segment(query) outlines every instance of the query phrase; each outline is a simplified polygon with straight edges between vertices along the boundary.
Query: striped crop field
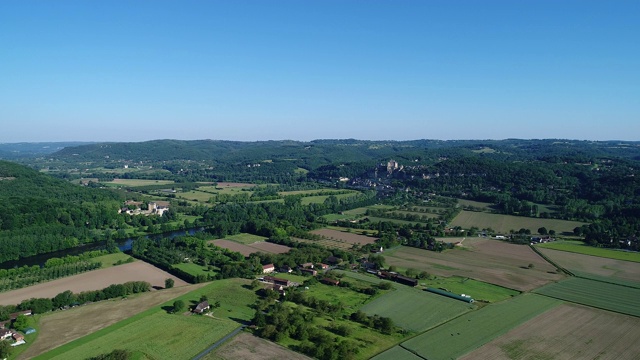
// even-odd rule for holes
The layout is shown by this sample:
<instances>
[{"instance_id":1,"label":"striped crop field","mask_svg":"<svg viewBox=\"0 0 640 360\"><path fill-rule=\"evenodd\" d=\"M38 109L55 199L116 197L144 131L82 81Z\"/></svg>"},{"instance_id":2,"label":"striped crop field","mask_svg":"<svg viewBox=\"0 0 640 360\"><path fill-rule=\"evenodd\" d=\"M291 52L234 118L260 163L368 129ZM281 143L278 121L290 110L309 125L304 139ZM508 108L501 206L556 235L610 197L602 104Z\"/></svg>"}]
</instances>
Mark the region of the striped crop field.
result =
<instances>
[{"instance_id":1,"label":"striped crop field","mask_svg":"<svg viewBox=\"0 0 640 360\"><path fill-rule=\"evenodd\" d=\"M535 290L536 293L555 298L607 310L640 317L640 289L581 278L570 278L559 282L547 285Z\"/></svg>"},{"instance_id":2,"label":"striped crop field","mask_svg":"<svg viewBox=\"0 0 640 360\"><path fill-rule=\"evenodd\" d=\"M504 334L513 328L558 305L561 301L533 294L524 294L500 303L489 305L477 311L470 312L442 325L428 331L401 344L401 346L425 359L448 359L457 358Z\"/></svg>"}]
</instances>

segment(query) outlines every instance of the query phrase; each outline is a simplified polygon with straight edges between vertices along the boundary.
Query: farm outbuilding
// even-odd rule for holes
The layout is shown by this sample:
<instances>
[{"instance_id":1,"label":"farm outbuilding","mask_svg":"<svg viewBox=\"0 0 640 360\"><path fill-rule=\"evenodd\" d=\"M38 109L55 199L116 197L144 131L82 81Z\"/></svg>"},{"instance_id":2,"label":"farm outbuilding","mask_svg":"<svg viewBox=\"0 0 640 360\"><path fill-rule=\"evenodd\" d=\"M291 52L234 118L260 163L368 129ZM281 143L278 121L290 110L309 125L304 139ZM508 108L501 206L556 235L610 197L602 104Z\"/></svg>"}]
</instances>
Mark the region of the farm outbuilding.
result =
<instances>
[{"instance_id":1,"label":"farm outbuilding","mask_svg":"<svg viewBox=\"0 0 640 360\"><path fill-rule=\"evenodd\" d=\"M452 298L458 300L463 301L469 303L473 303L474 299L469 296L463 296L440 289L432 288L428 287L426 291L437 294Z\"/></svg>"}]
</instances>

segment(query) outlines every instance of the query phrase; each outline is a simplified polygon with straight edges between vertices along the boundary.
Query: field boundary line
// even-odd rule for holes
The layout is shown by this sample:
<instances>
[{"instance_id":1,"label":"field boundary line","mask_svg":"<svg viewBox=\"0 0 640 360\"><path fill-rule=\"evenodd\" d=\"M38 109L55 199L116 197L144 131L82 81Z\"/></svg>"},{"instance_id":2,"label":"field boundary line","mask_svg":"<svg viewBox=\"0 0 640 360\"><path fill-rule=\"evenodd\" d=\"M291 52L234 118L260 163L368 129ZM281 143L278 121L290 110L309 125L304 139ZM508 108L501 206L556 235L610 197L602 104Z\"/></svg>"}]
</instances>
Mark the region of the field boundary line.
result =
<instances>
[{"instance_id":1,"label":"field boundary line","mask_svg":"<svg viewBox=\"0 0 640 360\"><path fill-rule=\"evenodd\" d=\"M221 345L228 340L236 335L246 327L246 325L242 325L240 326L230 333L226 335L221 339L217 341L213 344L197 355L191 360L199 360Z\"/></svg>"},{"instance_id":2,"label":"field boundary line","mask_svg":"<svg viewBox=\"0 0 640 360\"><path fill-rule=\"evenodd\" d=\"M428 360L430 360L420 355L414 350L409 349L402 345L404 344L400 343L401 344L397 345L404 349L408 351L421 359ZM420 336L422 334L421 332Z\"/></svg>"},{"instance_id":3,"label":"field boundary line","mask_svg":"<svg viewBox=\"0 0 640 360\"><path fill-rule=\"evenodd\" d=\"M577 276L570 271L559 265L545 255L541 252L534 246L533 245L529 245L530 248L537 254L550 264L557 268L557 269L570 276L575 276L573 277Z\"/></svg>"}]
</instances>

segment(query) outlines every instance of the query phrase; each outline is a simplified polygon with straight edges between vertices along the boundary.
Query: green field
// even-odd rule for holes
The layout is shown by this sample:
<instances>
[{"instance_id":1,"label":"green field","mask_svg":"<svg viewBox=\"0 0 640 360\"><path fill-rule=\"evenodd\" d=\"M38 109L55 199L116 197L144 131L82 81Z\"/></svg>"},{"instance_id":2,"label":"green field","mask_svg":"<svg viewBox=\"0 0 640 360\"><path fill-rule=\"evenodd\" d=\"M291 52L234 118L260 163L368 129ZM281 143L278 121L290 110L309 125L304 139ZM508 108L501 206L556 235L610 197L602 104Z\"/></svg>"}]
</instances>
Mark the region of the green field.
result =
<instances>
[{"instance_id":1,"label":"green field","mask_svg":"<svg viewBox=\"0 0 640 360\"><path fill-rule=\"evenodd\" d=\"M465 314L453 320L409 340L401 344L402 347L414 352L423 358L431 360L457 358L479 347L519 325L561 303L557 300L533 294L525 294L497 304L488 305L479 310Z\"/></svg>"},{"instance_id":2,"label":"green field","mask_svg":"<svg viewBox=\"0 0 640 360\"><path fill-rule=\"evenodd\" d=\"M607 258L621 260L636 262L640 262L640 252L630 252L589 246L580 241L556 241L558 242L553 242L536 245L536 246L545 248L582 254Z\"/></svg>"},{"instance_id":3,"label":"green field","mask_svg":"<svg viewBox=\"0 0 640 360\"><path fill-rule=\"evenodd\" d=\"M254 316L254 310L250 307L258 298L254 292L243 287L248 284L250 280L238 279L229 279L213 282L206 286L177 298L182 300L190 306L196 304L201 295L207 295L210 302L219 301L221 306L213 311L213 317L167 313L166 308L173 304L173 300L150 309L134 316L36 357L36 359L83 359L103 353L107 353L116 348L143 352L149 359L190 359L210 345L227 334L240 325L239 321L248 321ZM121 306L128 306L125 302Z\"/></svg>"},{"instance_id":4,"label":"green field","mask_svg":"<svg viewBox=\"0 0 640 360\"><path fill-rule=\"evenodd\" d=\"M403 225L412 225L424 223L423 221L410 221L386 218L369 216L367 218L373 223L382 222L386 222Z\"/></svg>"},{"instance_id":5,"label":"green field","mask_svg":"<svg viewBox=\"0 0 640 360\"><path fill-rule=\"evenodd\" d=\"M421 332L431 328L449 320L475 307L467 303L405 286L397 286L395 290L377 298L364 306L360 310L370 315L376 314L383 317L388 317L392 319L396 325L408 330L417 332Z\"/></svg>"},{"instance_id":6,"label":"green field","mask_svg":"<svg viewBox=\"0 0 640 360\"><path fill-rule=\"evenodd\" d=\"M118 179L113 181L104 183L106 186L129 187L147 186L154 185L167 185L176 183L170 180L154 180L132 179Z\"/></svg>"},{"instance_id":7,"label":"green field","mask_svg":"<svg viewBox=\"0 0 640 360\"><path fill-rule=\"evenodd\" d=\"M193 201L202 202L206 202L210 200L214 195L205 192L194 190L191 191L178 193L176 196L178 198L185 199Z\"/></svg>"},{"instance_id":8,"label":"green field","mask_svg":"<svg viewBox=\"0 0 640 360\"><path fill-rule=\"evenodd\" d=\"M171 266L178 269L179 269L187 273L195 276L202 275L213 275L214 273L208 270L207 267L193 263L178 263L180 264L175 264Z\"/></svg>"},{"instance_id":9,"label":"green field","mask_svg":"<svg viewBox=\"0 0 640 360\"><path fill-rule=\"evenodd\" d=\"M475 301L479 301L493 303L508 299L521 293L514 290L484 282L468 278L453 276L451 277L433 277L429 279L420 280L420 285L437 288L443 288L451 292L458 294L466 294L471 296Z\"/></svg>"},{"instance_id":10,"label":"green field","mask_svg":"<svg viewBox=\"0 0 640 360\"><path fill-rule=\"evenodd\" d=\"M332 304L342 303L344 306L343 314L348 315L354 312L364 304L370 300L371 296L346 288L327 285L319 283L319 284L309 286L309 290L303 290L306 294L319 300L325 300Z\"/></svg>"},{"instance_id":11,"label":"green field","mask_svg":"<svg viewBox=\"0 0 640 360\"><path fill-rule=\"evenodd\" d=\"M355 196L359 193L357 192L354 192L345 194L327 195L311 196L303 197L301 200L301 204L303 205L323 203L330 196L334 196L339 199L342 199Z\"/></svg>"},{"instance_id":12,"label":"green field","mask_svg":"<svg viewBox=\"0 0 640 360\"><path fill-rule=\"evenodd\" d=\"M463 209L453 220L450 225L451 227L459 226L465 229L476 227L480 229L491 228L499 233L509 233L510 230L529 229L533 234L537 233L539 228L544 227L549 230L554 230L557 234L566 233L573 233L573 229L586 224L581 222L552 219L533 218L508 215L495 214L480 212L464 211Z\"/></svg>"},{"instance_id":13,"label":"green field","mask_svg":"<svg viewBox=\"0 0 640 360\"><path fill-rule=\"evenodd\" d=\"M239 234L226 236L225 239L237 242L243 244L248 245L253 243L267 240L267 238L265 237L255 235L246 233L241 233Z\"/></svg>"},{"instance_id":14,"label":"green field","mask_svg":"<svg viewBox=\"0 0 640 360\"><path fill-rule=\"evenodd\" d=\"M296 282L300 284L309 279L311 278L308 276L297 275L288 273L279 273L273 276L275 276L275 277L289 280L293 282ZM260 277L262 276L261 274Z\"/></svg>"},{"instance_id":15,"label":"green field","mask_svg":"<svg viewBox=\"0 0 640 360\"><path fill-rule=\"evenodd\" d=\"M547 285L535 290L536 293L563 300L621 313L640 317L640 289L592 280L573 277L559 282Z\"/></svg>"},{"instance_id":16,"label":"green field","mask_svg":"<svg viewBox=\"0 0 640 360\"><path fill-rule=\"evenodd\" d=\"M129 259L133 259L132 257L126 254L121 252L116 253L104 255L94 258L90 260L94 262L99 262L103 263L101 268L107 268L115 265L116 262L121 261L123 262Z\"/></svg>"}]
</instances>

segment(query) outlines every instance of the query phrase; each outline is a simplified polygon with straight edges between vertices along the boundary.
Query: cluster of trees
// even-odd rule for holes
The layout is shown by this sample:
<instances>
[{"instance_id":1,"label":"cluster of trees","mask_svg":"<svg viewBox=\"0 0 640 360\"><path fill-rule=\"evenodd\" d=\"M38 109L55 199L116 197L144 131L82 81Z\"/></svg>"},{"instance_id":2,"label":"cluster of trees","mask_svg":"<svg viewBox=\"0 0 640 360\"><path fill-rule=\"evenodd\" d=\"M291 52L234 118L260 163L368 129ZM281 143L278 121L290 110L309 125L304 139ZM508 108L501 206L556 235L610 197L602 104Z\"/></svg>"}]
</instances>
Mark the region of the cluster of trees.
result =
<instances>
[{"instance_id":1,"label":"cluster of trees","mask_svg":"<svg viewBox=\"0 0 640 360\"><path fill-rule=\"evenodd\" d=\"M354 321L377 330L385 334L391 334L395 330L395 326L391 318L385 317L381 317L377 315L370 316L359 310L351 314L350 319Z\"/></svg>"},{"instance_id":2,"label":"cluster of trees","mask_svg":"<svg viewBox=\"0 0 640 360\"><path fill-rule=\"evenodd\" d=\"M357 346L351 341L333 336L329 330L311 324L317 314L311 311L304 311L300 307L292 308L278 302L269 307L267 315L261 310L257 310L252 322L258 327L257 335L275 341L280 341L288 337L301 341L301 344L295 349L298 351L318 359L325 360L353 359L358 351ZM339 326L340 330L335 330L332 332L340 332L344 334L351 334L349 327Z\"/></svg>"}]
</instances>

